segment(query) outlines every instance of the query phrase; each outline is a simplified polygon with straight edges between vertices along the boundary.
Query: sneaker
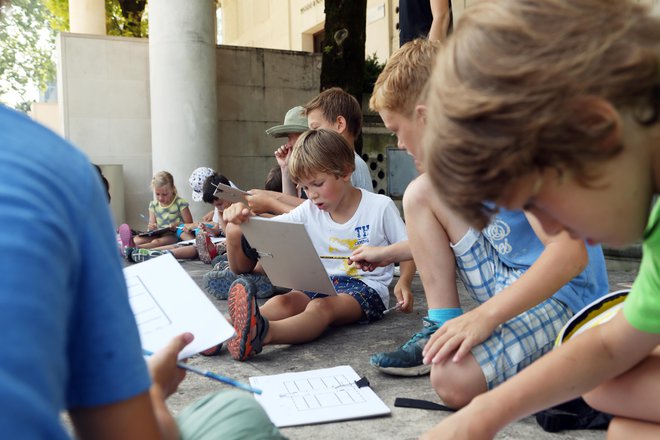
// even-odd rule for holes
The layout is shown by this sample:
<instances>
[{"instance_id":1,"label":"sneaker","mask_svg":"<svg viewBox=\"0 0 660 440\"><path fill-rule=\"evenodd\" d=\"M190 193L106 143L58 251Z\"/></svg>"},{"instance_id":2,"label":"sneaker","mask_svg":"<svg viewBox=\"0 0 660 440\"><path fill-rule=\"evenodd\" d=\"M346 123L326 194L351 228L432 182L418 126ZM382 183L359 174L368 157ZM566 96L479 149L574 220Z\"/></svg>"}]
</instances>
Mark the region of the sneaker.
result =
<instances>
[{"instance_id":1,"label":"sneaker","mask_svg":"<svg viewBox=\"0 0 660 440\"><path fill-rule=\"evenodd\" d=\"M263 347L263 342L268 332L269 322L261 316L256 300L256 285L250 279L240 278L231 285L228 302L228 311L235 330L236 336L229 340L227 346L229 352L233 359L243 361L261 352ZM254 337L249 336L254 333Z\"/></svg>"},{"instance_id":2,"label":"sneaker","mask_svg":"<svg viewBox=\"0 0 660 440\"><path fill-rule=\"evenodd\" d=\"M131 229L129 225L124 223L118 228L118 232L122 247L121 252L123 257L126 257L126 253L125 251L127 247L135 248L136 246L133 240L133 234Z\"/></svg>"},{"instance_id":3,"label":"sneaker","mask_svg":"<svg viewBox=\"0 0 660 440\"><path fill-rule=\"evenodd\" d=\"M166 253L165 251L145 249L136 249L130 253L131 254L126 257L136 263L140 263L141 262L146 261L155 257L160 256Z\"/></svg>"},{"instance_id":4,"label":"sneaker","mask_svg":"<svg viewBox=\"0 0 660 440\"><path fill-rule=\"evenodd\" d=\"M217 345L205 350L199 353L203 356L207 356L208 357L213 356L217 356L221 354L221 351L223 344L221 343Z\"/></svg>"},{"instance_id":5,"label":"sneaker","mask_svg":"<svg viewBox=\"0 0 660 440\"><path fill-rule=\"evenodd\" d=\"M220 254L214 258L211 262L211 266L214 268L211 270L216 270L217 267L219 263L223 263L226 264L226 267L222 267L224 268L228 267L228 257L225 252L225 254Z\"/></svg>"},{"instance_id":6,"label":"sneaker","mask_svg":"<svg viewBox=\"0 0 660 440\"><path fill-rule=\"evenodd\" d=\"M209 265L211 262L218 254L215 246L212 242L210 237L208 233L204 231L200 230L197 233L195 240L195 245L200 260Z\"/></svg>"},{"instance_id":7,"label":"sneaker","mask_svg":"<svg viewBox=\"0 0 660 440\"><path fill-rule=\"evenodd\" d=\"M439 328L439 325L424 317L425 324L421 331L412 336L410 340L404 344L397 350L390 352L377 353L371 356L370 360L370 364L379 370L387 374L399 376L420 376L430 373L431 365L423 365L423 359L422 350L432 334Z\"/></svg>"},{"instance_id":8,"label":"sneaker","mask_svg":"<svg viewBox=\"0 0 660 440\"><path fill-rule=\"evenodd\" d=\"M245 274L237 275L230 270L226 261L221 261L215 265L213 269L205 274L202 280L202 284L205 290L219 300L225 300L228 298L231 285L238 279L245 278L253 282L256 286L256 297L260 299L268 298L274 295L274 288L267 276L262 274Z\"/></svg>"}]
</instances>

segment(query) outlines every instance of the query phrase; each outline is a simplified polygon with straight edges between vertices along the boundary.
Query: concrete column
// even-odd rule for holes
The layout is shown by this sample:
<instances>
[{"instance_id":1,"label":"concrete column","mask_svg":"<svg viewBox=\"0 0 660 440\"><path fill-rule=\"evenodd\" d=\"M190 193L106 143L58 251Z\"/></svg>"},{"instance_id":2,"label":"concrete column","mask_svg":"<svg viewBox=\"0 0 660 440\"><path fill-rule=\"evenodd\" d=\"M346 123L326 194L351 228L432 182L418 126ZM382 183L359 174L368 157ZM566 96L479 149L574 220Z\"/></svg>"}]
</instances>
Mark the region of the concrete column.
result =
<instances>
[{"instance_id":1,"label":"concrete column","mask_svg":"<svg viewBox=\"0 0 660 440\"><path fill-rule=\"evenodd\" d=\"M69 0L69 18L70 32L75 33L79 33L101 35L106 35L105 8L105 0Z\"/></svg>"},{"instance_id":2,"label":"concrete column","mask_svg":"<svg viewBox=\"0 0 660 440\"><path fill-rule=\"evenodd\" d=\"M153 173L163 170L171 172L180 195L190 202L194 220L211 209L207 204L192 202L188 178L194 169L201 166L216 167L215 153L218 145L216 87L215 42L215 8L213 0L197 0L182 2L178 0L154 0L149 3L149 44L152 156Z\"/></svg>"}]
</instances>

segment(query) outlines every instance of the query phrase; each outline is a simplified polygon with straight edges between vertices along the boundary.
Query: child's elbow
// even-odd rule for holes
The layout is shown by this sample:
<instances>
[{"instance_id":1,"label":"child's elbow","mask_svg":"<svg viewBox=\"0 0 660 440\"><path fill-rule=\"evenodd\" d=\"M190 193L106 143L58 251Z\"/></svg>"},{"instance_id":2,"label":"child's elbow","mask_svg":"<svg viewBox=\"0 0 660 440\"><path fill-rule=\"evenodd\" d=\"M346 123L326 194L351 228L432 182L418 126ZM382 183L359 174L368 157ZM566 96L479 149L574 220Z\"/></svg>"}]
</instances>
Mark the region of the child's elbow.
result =
<instances>
[{"instance_id":1,"label":"child's elbow","mask_svg":"<svg viewBox=\"0 0 660 440\"><path fill-rule=\"evenodd\" d=\"M575 246L574 256L573 261L574 272L576 276L584 271L587 267L589 263L589 254L585 245L582 241L579 245Z\"/></svg>"}]
</instances>

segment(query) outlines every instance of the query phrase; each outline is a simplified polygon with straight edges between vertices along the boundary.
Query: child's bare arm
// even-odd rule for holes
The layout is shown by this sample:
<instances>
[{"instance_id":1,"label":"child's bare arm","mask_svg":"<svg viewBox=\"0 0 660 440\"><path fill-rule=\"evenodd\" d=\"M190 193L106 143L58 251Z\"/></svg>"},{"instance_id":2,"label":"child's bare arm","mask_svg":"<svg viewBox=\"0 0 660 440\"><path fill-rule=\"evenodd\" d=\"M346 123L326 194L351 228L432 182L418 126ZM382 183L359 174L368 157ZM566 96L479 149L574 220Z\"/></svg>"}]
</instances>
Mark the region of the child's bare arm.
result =
<instances>
[{"instance_id":1,"label":"child's bare arm","mask_svg":"<svg viewBox=\"0 0 660 440\"><path fill-rule=\"evenodd\" d=\"M511 379L489 392L476 397L469 405L446 419L424 435L423 439L441 439L468 438L478 440L491 438L507 424L531 414L581 395L610 379L618 376L634 367L648 356L651 351L660 344L660 335L637 331L628 322L620 311L612 320L586 332L540 359ZM480 423L473 423L477 416Z\"/></svg>"},{"instance_id":2,"label":"child's bare arm","mask_svg":"<svg viewBox=\"0 0 660 440\"><path fill-rule=\"evenodd\" d=\"M429 340L424 350L424 362L429 363L437 363L452 358L457 362L470 352L471 348L487 339L497 326L542 302L553 295L564 285L583 271L588 263L588 254L583 240L573 240L565 231L553 236L546 235L534 217L527 216L538 237L545 244L545 249L531 267L516 281L483 304L459 317L446 322Z\"/></svg>"},{"instance_id":3,"label":"child's bare arm","mask_svg":"<svg viewBox=\"0 0 660 440\"><path fill-rule=\"evenodd\" d=\"M215 210L212 210L210 211L202 217L202 221L205 222L211 222L213 219L215 212Z\"/></svg>"},{"instance_id":4,"label":"child's bare arm","mask_svg":"<svg viewBox=\"0 0 660 440\"><path fill-rule=\"evenodd\" d=\"M226 223L225 231L227 252L228 260L231 271L237 274L248 273L252 272L258 262L247 256L243 249L242 242L242 233L239 225L248 221L252 214L248 207L241 203L235 203L223 211L223 218Z\"/></svg>"},{"instance_id":5,"label":"child's bare arm","mask_svg":"<svg viewBox=\"0 0 660 440\"><path fill-rule=\"evenodd\" d=\"M364 245L354 250L349 260L356 265L359 269L366 271L372 271L377 267L382 267L397 262L412 260L412 256L410 249L409 242L405 240L385 246L372 246Z\"/></svg>"},{"instance_id":6,"label":"child's bare arm","mask_svg":"<svg viewBox=\"0 0 660 440\"><path fill-rule=\"evenodd\" d=\"M190 210L189 207L186 207L181 211L183 219L183 223L190 224L188 223L193 223L193 218Z\"/></svg>"},{"instance_id":7,"label":"child's bare arm","mask_svg":"<svg viewBox=\"0 0 660 440\"><path fill-rule=\"evenodd\" d=\"M177 367L177 355L194 337L188 333L176 337L164 348L153 356L149 361L150 372L152 379L152 386L148 393L144 393L117 403L95 407L75 409L71 410L71 417L78 437L82 439L111 439L115 438L132 439L179 439L179 432L174 418L167 407L165 401L176 389L185 376L185 371Z\"/></svg>"},{"instance_id":8,"label":"child's bare arm","mask_svg":"<svg viewBox=\"0 0 660 440\"><path fill-rule=\"evenodd\" d=\"M413 312L414 300L412 289L412 281L416 271L416 266L413 260L405 261L400 263L400 276L394 288L394 294L397 299L397 301L402 303L400 310L405 313L409 313Z\"/></svg>"},{"instance_id":9,"label":"child's bare arm","mask_svg":"<svg viewBox=\"0 0 660 440\"><path fill-rule=\"evenodd\" d=\"M273 191L269 191L257 189L253 189L249 191L251 195L247 196L248 204L251 210L257 214L267 213L282 214L288 212L303 202L303 200L293 196Z\"/></svg>"},{"instance_id":10,"label":"child's bare arm","mask_svg":"<svg viewBox=\"0 0 660 440\"><path fill-rule=\"evenodd\" d=\"M241 203L235 203L231 205L231 206L224 210L222 215L224 223L232 223L238 225L248 221L252 214L249 208L245 204Z\"/></svg>"},{"instance_id":11,"label":"child's bare arm","mask_svg":"<svg viewBox=\"0 0 660 440\"><path fill-rule=\"evenodd\" d=\"M153 230L157 228L157 221L155 215L156 214L152 211L149 211L149 215L148 226L147 225L148 230Z\"/></svg>"},{"instance_id":12,"label":"child's bare arm","mask_svg":"<svg viewBox=\"0 0 660 440\"><path fill-rule=\"evenodd\" d=\"M288 167L288 161L291 155L290 154L292 150L292 146L288 143L278 148L274 153L282 174L282 193L293 196L297 196L296 187L292 181L289 174Z\"/></svg>"}]
</instances>

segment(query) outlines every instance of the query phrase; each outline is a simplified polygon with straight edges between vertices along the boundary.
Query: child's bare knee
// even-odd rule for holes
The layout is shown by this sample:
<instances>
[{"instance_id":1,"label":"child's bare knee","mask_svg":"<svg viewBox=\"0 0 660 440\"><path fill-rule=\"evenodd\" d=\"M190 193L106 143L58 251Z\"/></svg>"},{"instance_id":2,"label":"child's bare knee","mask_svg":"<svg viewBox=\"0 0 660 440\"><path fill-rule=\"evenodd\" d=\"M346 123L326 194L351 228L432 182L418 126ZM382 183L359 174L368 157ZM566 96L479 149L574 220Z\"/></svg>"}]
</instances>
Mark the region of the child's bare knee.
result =
<instances>
[{"instance_id":1,"label":"child's bare knee","mask_svg":"<svg viewBox=\"0 0 660 440\"><path fill-rule=\"evenodd\" d=\"M472 392L461 385L462 381L457 379L449 368L445 368L446 364L437 364L433 365L430 378L432 386L445 405L457 409L461 408L469 403L475 396Z\"/></svg>"},{"instance_id":2,"label":"child's bare knee","mask_svg":"<svg viewBox=\"0 0 660 440\"><path fill-rule=\"evenodd\" d=\"M600 411L606 412L610 412L608 408L610 403L612 399L612 382L606 382L598 386L590 391L586 393L582 396L589 406Z\"/></svg>"},{"instance_id":3,"label":"child's bare knee","mask_svg":"<svg viewBox=\"0 0 660 440\"><path fill-rule=\"evenodd\" d=\"M323 300L316 299L309 302L304 312L313 313L325 319L328 321L331 315L330 309L327 306Z\"/></svg>"}]
</instances>

